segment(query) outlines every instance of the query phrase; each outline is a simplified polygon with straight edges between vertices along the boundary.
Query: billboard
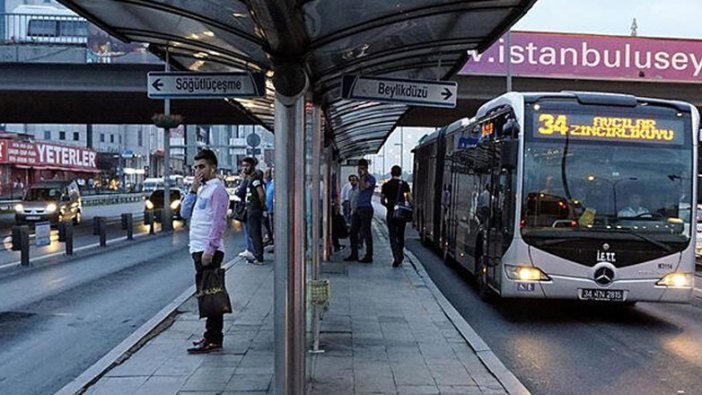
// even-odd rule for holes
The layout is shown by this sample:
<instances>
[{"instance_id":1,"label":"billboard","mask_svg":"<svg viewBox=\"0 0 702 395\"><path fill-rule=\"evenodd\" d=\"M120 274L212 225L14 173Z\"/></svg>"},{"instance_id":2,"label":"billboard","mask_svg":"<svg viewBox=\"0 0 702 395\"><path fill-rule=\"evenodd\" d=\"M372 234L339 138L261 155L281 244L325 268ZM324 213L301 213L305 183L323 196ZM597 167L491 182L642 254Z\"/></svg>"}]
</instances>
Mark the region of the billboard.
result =
<instances>
[{"instance_id":1,"label":"billboard","mask_svg":"<svg viewBox=\"0 0 702 395\"><path fill-rule=\"evenodd\" d=\"M702 40L573 34L512 31L511 36L511 50L507 50L505 37L500 38L495 44L482 53L469 52L470 58L458 74L464 75L507 75L507 52L511 55L512 76L525 77L564 78L698 83L702 82Z\"/></svg>"},{"instance_id":2,"label":"billboard","mask_svg":"<svg viewBox=\"0 0 702 395\"><path fill-rule=\"evenodd\" d=\"M76 171L96 171L96 152L92 150L80 147L61 145L43 142L0 140L0 163L10 164L28 168Z\"/></svg>"}]
</instances>

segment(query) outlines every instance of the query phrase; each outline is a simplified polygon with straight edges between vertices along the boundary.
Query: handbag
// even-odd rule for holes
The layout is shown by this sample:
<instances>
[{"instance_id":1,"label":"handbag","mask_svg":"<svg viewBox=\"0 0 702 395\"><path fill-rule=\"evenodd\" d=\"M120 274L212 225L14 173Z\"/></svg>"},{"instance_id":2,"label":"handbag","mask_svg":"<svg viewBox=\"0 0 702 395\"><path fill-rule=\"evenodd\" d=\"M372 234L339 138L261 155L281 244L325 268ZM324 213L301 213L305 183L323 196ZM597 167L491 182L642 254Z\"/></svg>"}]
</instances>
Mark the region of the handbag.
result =
<instances>
[{"instance_id":1,"label":"handbag","mask_svg":"<svg viewBox=\"0 0 702 395\"><path fill-rule=\"evenodd\" d=\"M405 201L404 196L401 201L400 198L402 189L402 185L403 181L400 180L398 183L398 190L396 198L396 203L393 210L393 219L397 220L401 220L407 222L413 222L413 210L411 206Z\"/></svg>"},{"instance_id":2,"label":"handbag","mask_svg":"<svg viewBox=\"0 0 702 395\"><path fill-rule=\"evenodd\" d=\"M200 318L215 316L232 312L231 302L225 286L225 270L220 267L215 269L207 269L203 271L201 281L198 287L198 291L197 295L199 314Z\"/></svg>"},{"instance_id":3,"label":"handbag","mask_svg":"<svg viewBox=\"0 0 702 395\"><path fill-rule=\"evenodd\" d=\"M232 215L234 219L240 222L246 222L247 211L247 207L245 201L239 201L234 203L233 209L232 211Z\"/></svg>"}]
</instances>

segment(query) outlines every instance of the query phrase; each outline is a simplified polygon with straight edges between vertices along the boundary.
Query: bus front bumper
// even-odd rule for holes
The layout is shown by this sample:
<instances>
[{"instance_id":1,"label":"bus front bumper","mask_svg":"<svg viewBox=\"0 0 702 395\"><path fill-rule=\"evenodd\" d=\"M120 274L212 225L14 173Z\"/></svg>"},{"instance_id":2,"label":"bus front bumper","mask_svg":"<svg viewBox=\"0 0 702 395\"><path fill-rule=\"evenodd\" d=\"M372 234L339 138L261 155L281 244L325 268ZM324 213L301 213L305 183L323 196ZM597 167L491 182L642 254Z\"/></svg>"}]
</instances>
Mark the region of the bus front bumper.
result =
<instances>
[{"instance_id":1,"label":"bus front bumper","mask_svg":"<svg viewBox=\"0 0 702 395\"><path fill-rule=\"evenodd\" d=\"M657 302L688 303L691 299L694 285L690 287L680 288L669 287L656 285L659 279L617 280L606 286L601 286L594 281L589 279L550 275L551 281L538 281L529 282L513 280L503 277L502 291L501 296L507 298L565 299L599 301L622 302L633 302L644 301Z\"/></svg>"}]
</instances>

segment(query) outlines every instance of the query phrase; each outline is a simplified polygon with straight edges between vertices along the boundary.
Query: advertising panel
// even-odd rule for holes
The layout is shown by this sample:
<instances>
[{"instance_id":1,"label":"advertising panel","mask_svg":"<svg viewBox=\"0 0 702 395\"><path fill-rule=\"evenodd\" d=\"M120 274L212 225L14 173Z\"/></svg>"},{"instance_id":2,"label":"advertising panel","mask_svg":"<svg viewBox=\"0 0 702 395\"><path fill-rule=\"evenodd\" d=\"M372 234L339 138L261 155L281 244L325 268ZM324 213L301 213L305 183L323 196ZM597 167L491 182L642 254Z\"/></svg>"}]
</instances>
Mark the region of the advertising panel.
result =
<instances>
[{"instance_id":1,"label":"advertising panel","mask_svg":"<svg viewBox=\"0 0 702 395\"><path fill-rule=\"evenodd\" d=\"M6 163L25 166L39 169L43 168L64 170L87 171L94 171L97 169L96 162L96 152L82 147L67 146L42 142L0 140L0 163Z\"/></svg>"},{"instance_id":2,"label":"advertising panel","mask_svg":"<svg viewBox=\"0 0 702 395\"><path fill-rule=\"evenodd\" d=\"M511 50L507 50L505 37L500 38L496 43L481 54L471 51L471 57L459 73L463 75L506 75L507 67L507 51L511 54L512 75L526 77L570 78L610 80L625 80L698 83L702 82L702 40L575 34L528 32L513 31L511 35Z\"/></svg>"}]
</instances>

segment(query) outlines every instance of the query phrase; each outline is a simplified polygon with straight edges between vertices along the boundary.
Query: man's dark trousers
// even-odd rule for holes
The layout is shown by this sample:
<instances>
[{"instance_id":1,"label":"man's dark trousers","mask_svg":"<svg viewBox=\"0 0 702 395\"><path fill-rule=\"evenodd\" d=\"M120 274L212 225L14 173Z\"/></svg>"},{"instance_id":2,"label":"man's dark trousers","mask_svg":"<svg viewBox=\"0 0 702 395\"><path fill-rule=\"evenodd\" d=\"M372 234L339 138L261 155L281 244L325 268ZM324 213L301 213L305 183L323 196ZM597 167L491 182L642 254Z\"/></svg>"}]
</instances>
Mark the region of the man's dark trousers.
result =
<instances>
[{"instance_id":1,"label":"man's dark trousers","mask_svg":"<svg viewBox=\"0 0 702 395\"><path fill-rule=\"evenodd\" d=\"M386 220L388 228L390 243L395 263L401 263L404 258L405 230L406 221L393 218L393 213L391 212L386 216Z\"/></svg>"},{"instance_id":2,"label":"man's dark trousers","mask_svg":"<svg viewBox=\"0 0 702 395\"><path fill-rule=\"evenodd\" d=\"M202 258L203 252L196 252L192 254L196 272L195 277L195 283L198 294L201 282L203 271L219 268L223 262L224 254L222 251L216 251L209 266L203 266L201 262ZM203 337L210 343L219 344L220 346L223 342L223 314L207 317L206 324L206 330Z\"/></svg>"},{"instance_id":3,"label":"man's dark trousers","mask_svg":"<svg viewBox=\"0 0 702 395\"><path fill-rule=\"evenodd\" d=\"M259 261L263 261L264 256L263 253L263 240L262 236L263 214L263 210L252 210L250 207L247 211L247 225L249 226L248 230L249 230L253 248L252 252L255 258Z\"/></svg>"},{"instance_id":4,"label":"man's dark trousers","mask_svg":"<svg viewBox=\"0 0 702 395\"><path fill-rule=\"evenodd\" d=\"M358 240L359 234L365 240L366 250L365 257L373 258L373 243L371 229L371 223L373 216L373 208L369 207L358 207L353 215L350 237L351 241L351 256L358 257Z\"/></svg>"}]
</instances>

